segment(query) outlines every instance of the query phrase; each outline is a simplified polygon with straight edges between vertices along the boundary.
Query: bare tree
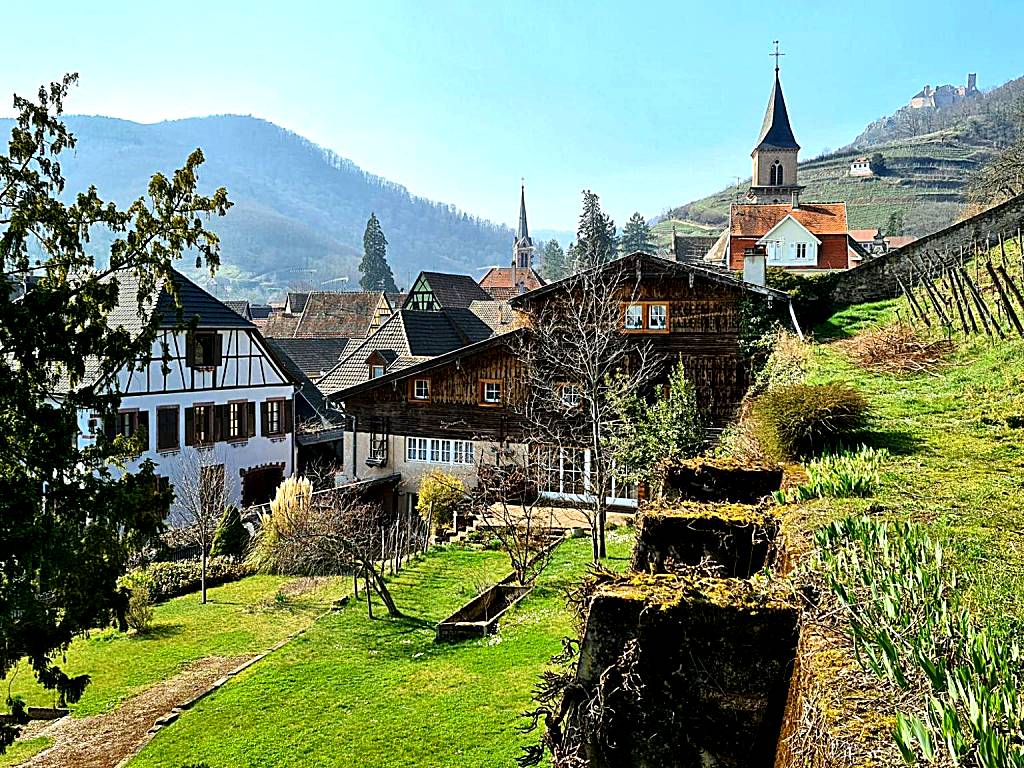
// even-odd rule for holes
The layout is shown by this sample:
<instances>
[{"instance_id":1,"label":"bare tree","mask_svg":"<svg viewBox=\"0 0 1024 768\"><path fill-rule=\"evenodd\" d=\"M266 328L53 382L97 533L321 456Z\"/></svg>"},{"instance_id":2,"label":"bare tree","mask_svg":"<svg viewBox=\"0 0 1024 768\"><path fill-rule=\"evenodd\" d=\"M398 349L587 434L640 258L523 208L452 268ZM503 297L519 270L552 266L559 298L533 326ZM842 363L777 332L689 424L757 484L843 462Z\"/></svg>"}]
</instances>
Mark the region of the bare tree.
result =
<instances>
[{"instance_id":1,"label":"bare tree","mask_svg":"<svg viewBox=\"0 0 1024 768\"><path fill-rule=\"evenodd\" d=\"M394 555L390 544L402 542L403 537L387 535L394 527L379 505L360 502L357 495L337 489L314 493L310 482L303 478L290 478L281 485L268 513L261 515L261 523L248 561L262 572L298 575L321 576L351 573L364 581L368 613L372 619L372 594L377 593L391 617L401 616L384 578L384 566ZM413 537L405 537L413 547Z\"/></svg>"},{"instance_id":2,"label":"bare tree","mask_svg":"<svg viewBox=\"0 0 1024 768\"><path fill-rule=\"evenodd\" d=\"M186 451L178 461L177 480L175 484L175 503L172 508L171 521L173 526L180 529L188 540L200 549L201 569L201 603L207 604L207 589L206 580L208 559L218 525L228 501L227 496L223 455L215 448Z\"/></svg>"},{"instance_id":3,"label":"bare tree","mask_svg":"<svg viewBox=\"0 0 1024 768\"><path fill-rule=\"evenodd\" d=\"M516 352L524 364L527 398L523 416L527 443L549 475L560 477L560 494L582 512L591 526L594 561L606 556L605 533L608 505L616 481L613 457L609 444L622 419L615 405L624 393L644 391L662 367L649 342L625 332L624 322L628 309L640 300L640 268L632 259L624 258L602 267L586 270L566 279L566 289L536 300L528 309L530 332L521 337Z\"/></svg>"},{"instance_id":4,"label":"bare tree","mask_svg":"<svg viewBox=\"0 0 1024 768\"><path fill-rule=\"evenodd\" d=\"M549 564L553 552L551 536L554 520L554 511L539 491L548 483L547 470L529 451L519 447L499 446L492 461L481 455L477 465L477 484L467 495L468 504L498 540L509 558L513 572L519 584L532 584Z\"/></svg>"}]
</instances>

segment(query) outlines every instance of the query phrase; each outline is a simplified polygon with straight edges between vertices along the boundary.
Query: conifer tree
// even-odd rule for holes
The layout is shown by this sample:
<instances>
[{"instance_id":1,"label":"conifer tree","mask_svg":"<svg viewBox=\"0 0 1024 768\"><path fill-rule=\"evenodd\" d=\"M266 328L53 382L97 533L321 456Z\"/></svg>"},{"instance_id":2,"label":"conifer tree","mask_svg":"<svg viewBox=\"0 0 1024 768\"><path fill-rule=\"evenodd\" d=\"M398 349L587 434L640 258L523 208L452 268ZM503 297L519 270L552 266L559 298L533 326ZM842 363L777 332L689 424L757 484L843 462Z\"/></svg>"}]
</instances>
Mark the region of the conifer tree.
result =
<instances>
[{"instance_id":1,"label":"conifer tree","mask_svg":"<svg viewBox=\"0 0 1024 768\"><path fill-rule=\"evenodd\" d=\"M578 227L576 245L580 269L602 265L615 258L617 249L616 230L613 220L601 210L599 196L588 189L583 191L583 205Z\"/></svg>"},{"instance_id":2,"label":"conifer tree","mask_svg":"<svg viewBox=\"0 0 1024 768\"><path fill-rule=\"evenodd\" d=\"M652 232L640 212L635 212L623 228L620 245L621 252L626 255L636 252L655 253L656 246Z\"/></svg>"},{"instance_id":3,"label":"conifer tree","mask_svg":"<svg viewBox=\"0 0 1024 768\"><path fill-rule=\"evenodd\" d=\"M397 294L397 289L391 269L386 260L387 241L375 213L371 213L364 234L364 255L359 267L360 275L360 286L365 291L384 291Z\"/></svg>"},{"instance_id":4,"label":"conifer tree","mask_svg":"<svg viewBox=\"0 0 1024 768\"><path fill-rule=\"evenodd\" d=\"M541 272L545 280L552 282L560 279L568 275L566 259L565 253L556 239L553 238L544 246L542 258Z\"/></svg>"}]
</instances>

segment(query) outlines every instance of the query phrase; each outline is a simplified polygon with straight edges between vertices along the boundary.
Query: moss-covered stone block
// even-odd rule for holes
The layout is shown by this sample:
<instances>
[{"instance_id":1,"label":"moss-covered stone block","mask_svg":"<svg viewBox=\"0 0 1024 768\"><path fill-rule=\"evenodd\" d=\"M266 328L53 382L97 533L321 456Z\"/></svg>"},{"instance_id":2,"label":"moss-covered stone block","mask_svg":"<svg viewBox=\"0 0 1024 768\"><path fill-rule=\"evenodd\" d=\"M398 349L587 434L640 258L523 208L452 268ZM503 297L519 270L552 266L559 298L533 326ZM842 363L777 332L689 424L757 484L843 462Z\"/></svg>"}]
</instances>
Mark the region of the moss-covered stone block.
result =
<instances>
[{"instance_id":1,"label":"moss-covered stone block","mask_svg":"<svg viewBox=\"0 0 1024 768\"><path fill-rule=\"evenodd\" d=\"M781 466L749 464L732 459L699 458L671 464L660 468L665 493L671 497L699 501L727 501L743 503L755 503L781 487L783 472Z\"/></svg>"}]
</instances>

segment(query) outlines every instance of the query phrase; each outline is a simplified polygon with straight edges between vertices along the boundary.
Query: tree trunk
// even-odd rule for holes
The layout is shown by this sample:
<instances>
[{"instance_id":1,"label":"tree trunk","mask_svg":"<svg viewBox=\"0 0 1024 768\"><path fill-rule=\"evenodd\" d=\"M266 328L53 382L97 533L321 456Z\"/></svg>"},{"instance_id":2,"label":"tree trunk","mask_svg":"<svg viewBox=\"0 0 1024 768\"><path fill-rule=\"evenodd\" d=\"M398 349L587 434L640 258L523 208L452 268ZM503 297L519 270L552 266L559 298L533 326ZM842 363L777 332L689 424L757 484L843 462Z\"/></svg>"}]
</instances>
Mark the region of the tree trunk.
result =
<instances>
[{"instance_id":1,"label":"tree trunk","mask_svg":"<svg viewBox=\"0 0 1024 768\"><path fill-rule=\"evenodd\" d=\"M424 550L424 554L429 549L429 545L432 528L433 506L433 502L430 502L428 510Z\"/></svg>"},{"instance_id":2,"label":"tree trunk","mask_svg":"<svg viewBox=\"0 0 1024 768\"><path fill-rule=\"evenodd\" d=\"M394 618L399 618L403 615L398 609L391 595L386 583L385 579L374 572L374 587L384 603L389 615Z\"/></svg>"},{"instance_id":3,"label":"tree trunk","mask_svg":"<svg viewBox=\"0 0 1024 768\"><path fill-rule=\"evenodd\" d=\"M207 549L205 545L202 546L201 567L201 604L207 604L207 587L206 583L207 565Z\"/></svg>"}]
</instances>

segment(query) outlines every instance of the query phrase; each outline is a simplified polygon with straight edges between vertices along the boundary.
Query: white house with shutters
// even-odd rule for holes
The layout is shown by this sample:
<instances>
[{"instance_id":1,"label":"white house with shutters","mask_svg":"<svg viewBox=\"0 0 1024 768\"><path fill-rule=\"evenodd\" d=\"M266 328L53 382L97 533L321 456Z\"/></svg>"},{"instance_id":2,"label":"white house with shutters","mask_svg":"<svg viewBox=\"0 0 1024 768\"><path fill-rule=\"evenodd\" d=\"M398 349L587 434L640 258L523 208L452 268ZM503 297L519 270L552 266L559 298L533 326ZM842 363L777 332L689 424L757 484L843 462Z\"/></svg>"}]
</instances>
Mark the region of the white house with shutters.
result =
<instances>
[{"instance_id":1,"label":"white house with shutters","mask_svg":"<svg viewBox=\"0 0 1024 768\"><path fill-rule=\"evenodd\" d=\"M768 266L797 267L815 267L818 262L818 250L823 242L792 215L787 215L756 242L765 247Z\"/></svg>"},{"instance_id":2,"label":"white house with shutters","mask_svg":"<svg viewBox=\"0 0 1024 768\"><path fill-rule=\"evenodd\" d=\"M198 467L224 483L227 502L246 506L270 500L279 483L295 469L294 410L295 383L251 321L243 317L182 275L174 273L185 321L191 330L178 330L177 311L169 293L162 289L153 307L160 317L160 329L148 357L120 370L108 388L120 392L120 408L115 420L104 424L96 414L80 414L82 441L94 440L99 429L130 436L142 432L145 449L125 467L130 472L143 461L152 460L161 479L173 487L188 472L194 475ZM135 283L121 281L119 303L110 316L111 322L130 329L141 328Z\"/></svg>"}]
</instances>

